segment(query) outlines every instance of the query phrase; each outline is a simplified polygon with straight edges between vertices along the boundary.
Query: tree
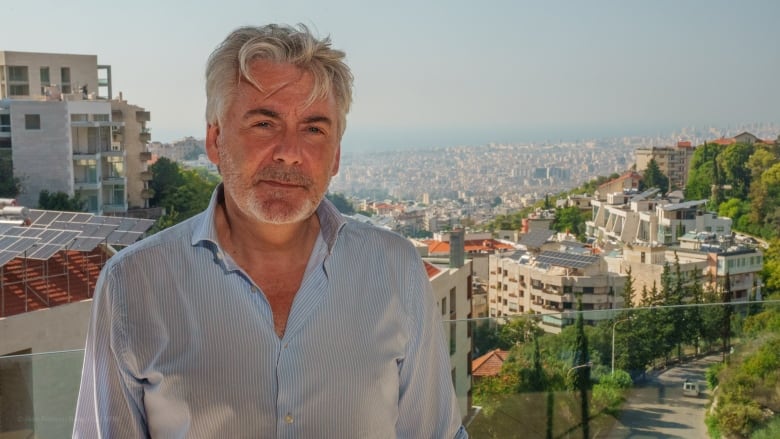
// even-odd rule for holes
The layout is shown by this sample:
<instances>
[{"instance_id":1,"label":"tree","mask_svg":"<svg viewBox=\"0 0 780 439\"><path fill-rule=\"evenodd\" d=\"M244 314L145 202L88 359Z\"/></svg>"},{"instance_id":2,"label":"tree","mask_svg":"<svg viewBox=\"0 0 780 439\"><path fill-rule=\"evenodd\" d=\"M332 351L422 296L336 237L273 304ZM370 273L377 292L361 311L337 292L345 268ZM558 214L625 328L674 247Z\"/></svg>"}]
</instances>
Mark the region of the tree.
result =
<instances>
[{"instance_id":1,"label":"tree","mask_svg":"<svg viewBox=\"0 0 780 439\"><path fill-rule=\"evenodd\" d=\"M716 159L723 183L732 186L732 196L743 198L747 195L751 179L751 169L747 166L749 157L754 153L754 147L750 144L736 143L728 146L721 152L718 155Z\"/></svg>"},{"instance_id":2,"label":"tree","mask_svg":"<svg viewBox=\"0 0 780 439\"><path fill-rule=\"evenodd\" d=\"M590 439L589 428L589 408L588 391L591 385L590 374L590 360L588 348L588 342L584 327L582 296L580 293L577 298L577 308L578 312L575 324L575 335L574 354L571 371L573 372L573 384L574 388L579 390L580 394L581 410L581 419L583 435L584 439Z\"/></svg>"},{"instance_id":3,"label":"tree","mask_svg":"<svg viewBox=\"0 0 780 439\"><path fill-rule=\"evenodd\" d=\"M66 211L73 211L80 212L85 211L85 202L81 198L80 193L76 192L71 198L67 193L60 191L51 194L48 190L42 190L39 195L38 207L45 210Z\"/></svg>"},{"instance_id":4,"label":"tree","mask_svg":"<svg viewBox=\"0 0 780 439\"><path fill-rule=\"evenodd\" d=\"M705 144L695 149L691 162L688 179L685 190L685 195L687 199L695 200L706 199L710 197L712 184L721 184L716 181L716 175L714 171L714 166L720 147L715 144Z\"/></svg>"},{"instance_id":5,"label":"tree","mask_svg":"<svg viewBox=\"0 0 780 439\"><path fill-rule=\"evenodd\" d=\"M326 196L342 214L349 215L355 215L355 209L351 203L343 194L339 193L327 193Z\"/></svg>"},{"instance_id":6,"label":"tree","mask_svg":"<svg viewBox=\"0 0 780 439\"><path fill-rule=\"evenodd\" d=\"M568 207L556 209L555 217L550 228L559 232L569 232L575 235L580 241L584 241L586 229L585 223L586 219L580 209L576 207Z\"/></svg>"},{"instance_id":7,"label":"tree","mask_svg":"<svg viewBox=\"0 0 780 439\"><path fill-rule=\"evenodd\" d=\"M177 163L165 157L161 157L149 168L153 176L148 186L154 191L154 195L150 200L150 206L169 207L165 205L166 200L184 183L184 178L181 173L181 169Z\"/></svg>"},{"instance_id":8,"label":"tree","mask_svg":"<svg viewBox=\"0 0 780 439\"><path fill-rule=\"evenodd\" d=\"M668 177L662 173L655 159L651 159L648 163L646 168L643 173L643 177L640 183L640 190L655 188L659 188L663 194L670 189Z\"/></svg>"},{"instance_id":9,"label":"tree","mask_svg":"<svg viewBox=\"0 0 780 439\"><path fill-rule=\"evenodd\" d=\"M21 189L21 183L19 179L14 176L12 164L10 157L5 157L6 154L2 151L0 151L0 198L15 198L19 193Z\"/></svg>"}]
</instances>

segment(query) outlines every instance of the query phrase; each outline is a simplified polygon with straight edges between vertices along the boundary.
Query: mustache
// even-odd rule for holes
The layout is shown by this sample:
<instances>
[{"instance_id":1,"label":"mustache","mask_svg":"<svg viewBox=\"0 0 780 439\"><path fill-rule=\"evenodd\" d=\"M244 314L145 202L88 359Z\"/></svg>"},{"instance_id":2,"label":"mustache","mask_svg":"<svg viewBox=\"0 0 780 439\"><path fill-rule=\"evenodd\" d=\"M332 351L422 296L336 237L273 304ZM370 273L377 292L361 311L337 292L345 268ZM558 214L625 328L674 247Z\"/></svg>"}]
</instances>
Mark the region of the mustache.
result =
<instances>
[{"instance_id":1,"label":"mustache","mask_svg":"<svg viewBox=\"0 0 780 439\"><path fill-rule=\"evenodd\" d=\"M308 187L313 184L313 180L296 168L288 167L284 165L271 165L260 170L254 175L252 181L253 185L257 185L263 181L271 181L279 183L295 185Z\"/></svg>"}]
</instances>

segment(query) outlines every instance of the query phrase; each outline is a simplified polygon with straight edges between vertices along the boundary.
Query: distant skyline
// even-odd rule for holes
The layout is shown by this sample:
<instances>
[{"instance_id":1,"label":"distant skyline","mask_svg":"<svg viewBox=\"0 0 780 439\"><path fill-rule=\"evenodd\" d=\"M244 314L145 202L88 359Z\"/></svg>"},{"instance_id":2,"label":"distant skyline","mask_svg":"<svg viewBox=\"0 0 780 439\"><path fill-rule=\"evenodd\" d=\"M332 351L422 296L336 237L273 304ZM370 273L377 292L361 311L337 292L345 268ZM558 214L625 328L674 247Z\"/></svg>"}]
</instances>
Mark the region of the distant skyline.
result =
<instances>
[{"instance_id":1,"label":"distant skyline","mask_svg":"<svg viewBox=\"0 0 780 439\"><path fill-rule=\"evenodd\" d=\"M57 1L41 0L34 2L13 2L3 5L0 50L90 54L97 55L99 63L112 65L113 93L151 111L152 140L170 142L187 136L204 137L204 66L209 53L234 27L272 22L306 24L321 36L330 35L334 46L345 51L355 77L354 101L343 143L345 151L584 138L604 136L665 133L686 126L731 126L752 122L780 124L780 1L639 1L540 2L523 1L401 1L378 3L355 1L231 1L187 3L141 0L126 4L92 0Z\"/></svg>"}]
</instances>

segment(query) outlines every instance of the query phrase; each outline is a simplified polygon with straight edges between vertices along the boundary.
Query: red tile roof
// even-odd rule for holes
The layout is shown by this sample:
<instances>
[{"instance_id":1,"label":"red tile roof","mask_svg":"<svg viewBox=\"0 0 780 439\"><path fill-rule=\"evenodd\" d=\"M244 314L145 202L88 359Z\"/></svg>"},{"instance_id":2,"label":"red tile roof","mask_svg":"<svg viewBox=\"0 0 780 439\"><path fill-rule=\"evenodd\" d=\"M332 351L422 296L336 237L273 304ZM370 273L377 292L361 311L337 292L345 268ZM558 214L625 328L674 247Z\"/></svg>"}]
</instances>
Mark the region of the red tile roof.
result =
<instances>
[{"instance_id":1,"label":"red tile roof","mask_svg":"<svg viewBox=\"0 0 780 439\"><path fill-rule=\"evenodd\" d=\"M677 146L681 148L683 147L688 148L689 148L692 146L691 141L678 141Z\"/></svg>"},{"instance_id":2,"label":"red tile roof","mask_svg":"<svg viewBox=\"0 0 780 439\"><path fill-rule=\"evenodd\" d=\"M423 261L429 279L431 279L441 272L443 270L441 270L430 263L426 261Z\"/></svg>"},{"instance_id":3,"label":"red tile roof","mask_svg":"<svg viewBox=\"0 0 780 439\"><path fill-rule=\"evenodd\" d=\"M499 374L504 362L508 356L509 352L505 350L495 349L477 358L472 361L472 376L476 377L491 376L495 376Z\"/></svg>"},{"instance_id":4,"label":"red tile roof","mask_svg":"<svg viewBox=\"0 0 780 439\"><path fill-rule=\"evenodd\" d=\"M720 138L708 142L708 143L715 144L723 146L727 146L732 144L736 142L737 141L733 138Z\"/></svg>"},{"instance_id":5,"label":"red tile roof","mask_svg":"<svg viewBox=\"0 0 780 439\"><path fill-rule=\"evenodd\" d=\"M491 252L497 250L513 250L512 246L493 239L479 239L475 240L466 240L464 243L464 249L466 253ZM450 246L448 242L433 240L424 240L422 242L428 245L428 251L429 255L442 255L450 253Z\"/></svg>"}]
</instances>

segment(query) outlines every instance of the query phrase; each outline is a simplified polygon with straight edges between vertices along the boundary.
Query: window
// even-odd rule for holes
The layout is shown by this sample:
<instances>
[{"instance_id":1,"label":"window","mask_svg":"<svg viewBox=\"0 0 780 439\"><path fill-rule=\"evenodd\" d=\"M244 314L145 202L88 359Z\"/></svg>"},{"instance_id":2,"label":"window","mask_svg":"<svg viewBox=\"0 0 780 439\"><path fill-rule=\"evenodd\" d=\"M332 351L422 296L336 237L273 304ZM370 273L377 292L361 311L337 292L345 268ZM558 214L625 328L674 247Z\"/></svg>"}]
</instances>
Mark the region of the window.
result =
<instances>
[{"instance_id":1,"label":"window","mask_svg":"<svg viewBox=\"0 0 780 439\"><path fill-rule=\"evenodd\" d=\"M40 130L41 128L40 114L25 114L25 129L30 130Z\"/></svg>"},{"instance_id":2,"label":"window","mask_svg":"<svg viewBox=\"0 0 780 439\"><path fill-rule=\"evenodd\" d=\"M94 114L93 117L93 121L100 122L108 122L109 120L110 119L108 114Z\"/></svg>"},{"instance_id":3,"label":"window","mask_svg":"<svg viewBox=\"0 0 780 439\"><path fill-rule=\"evenodd\" d=\"M447 314L448 307L447 306L447 299L446 297L442 299L441 306L441 313L443 316Z\"/></svg>"},{"instance_id":4,"label":"window","mask_svg":"<svg viewBox=\"0 0 780 439\"><path fill-rule=\"evenodd\" d=\"M46 92L46 88L51 85L50 80L50 72L49 67L42 67L41 66L40 71L41 94L44 95Z\"/></svg>"},{"instance_id":5,"label":"window","mask_svg":"<svg viewBox=\"0 0 780 439\"><path fill-rule=\"evenodd\" d=\"M8 66L8 84L9 96L29 96L29 83L28 66Z\"/></svg>"},{"instance_id":6,"label":"window","mask_svg":"<svg viewBox=\"0 0 780 439\"><path fill-rule=\"evenodd\" d=\"M10 114L0 114L0 132L10 132Z\"/></svg>"},{"instance_id":7,"label":"window","mask_svg":"<svg viewBox=\"0 0 780 439\"><path fill-rule=\"evenodd\" d=\"M70 67L62 67L60 70L61 85L61 89L62 93L72 93L71 84Z\"/></svg>"},{"instance_id":8,"label":"window","mask_svg":"<svg viewBox=\"0 0 780 439\"><path fill-rule=\"evenodd\" d=\"M8 82L29 82L28 75L28 70L27 66L8 66Z\"/></svg>"}]
</instances>

